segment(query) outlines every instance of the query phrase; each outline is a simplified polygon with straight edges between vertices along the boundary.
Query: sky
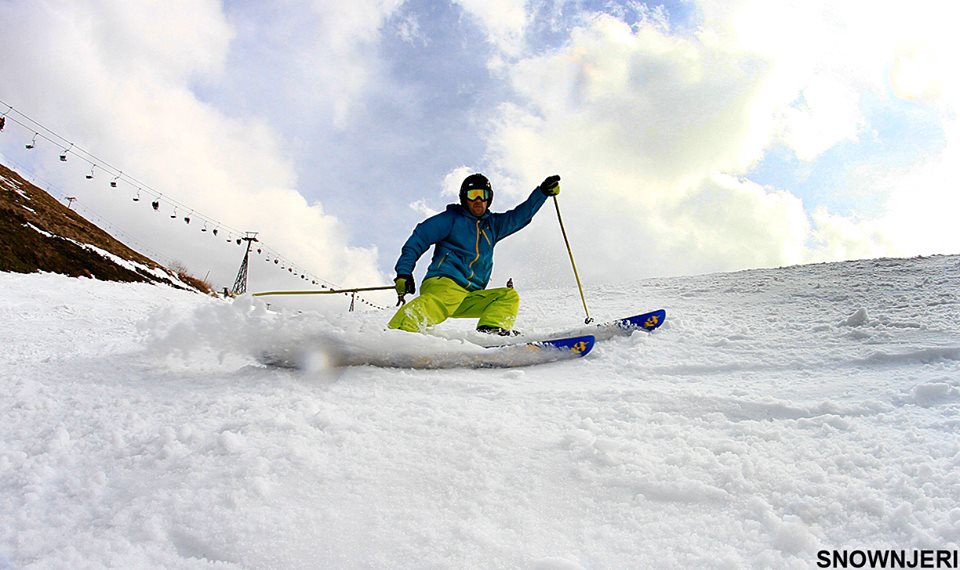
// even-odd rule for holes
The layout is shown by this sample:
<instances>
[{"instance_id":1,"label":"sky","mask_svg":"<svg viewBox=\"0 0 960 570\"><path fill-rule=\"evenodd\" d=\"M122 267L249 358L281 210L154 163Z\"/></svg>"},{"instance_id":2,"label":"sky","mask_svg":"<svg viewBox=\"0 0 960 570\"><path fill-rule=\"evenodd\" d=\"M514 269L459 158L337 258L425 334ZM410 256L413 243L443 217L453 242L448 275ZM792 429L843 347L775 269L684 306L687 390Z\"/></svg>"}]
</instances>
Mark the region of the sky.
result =
<instances>
[{"instance_id":1,"label":"sky","mask_svg":"<svg viewBox=\"0 0 960 570\"><path fill-rule=\"evenodd\" d=\"M78 197L74 206L134 247L164 262L175 260L218 287L231 286L244 254L233 233L257 230L262 240L250 261L250 289L312 287L312 280L343 287L390 284L401 245L418 222L455 201L460 181L472 171L487 173L495 190L494 211L509 210L550 174L562 175L559 209L586 288L647 278L859 258L960 252L954 218L958 207L960 75L948 54L958 53L960 38L952 29L960 8L950 2L931 2L708 0L663 3L520 0L237 1L1 0L4 21L17 22L0 36L0 112L9 116L0 138L0 158L57 195ZM492 287L513 278L518 287L575 285L554 205L547 203L528 228L498 245ZM63 149L42 137L33 150L24 149L35 129L28 117L111 166L94 168L76 153L66 163L57 159ZM111 168L124 173L117 188L110 188ZM215 240L202 224L223 230Z\"/></svg>"}]
</instances>

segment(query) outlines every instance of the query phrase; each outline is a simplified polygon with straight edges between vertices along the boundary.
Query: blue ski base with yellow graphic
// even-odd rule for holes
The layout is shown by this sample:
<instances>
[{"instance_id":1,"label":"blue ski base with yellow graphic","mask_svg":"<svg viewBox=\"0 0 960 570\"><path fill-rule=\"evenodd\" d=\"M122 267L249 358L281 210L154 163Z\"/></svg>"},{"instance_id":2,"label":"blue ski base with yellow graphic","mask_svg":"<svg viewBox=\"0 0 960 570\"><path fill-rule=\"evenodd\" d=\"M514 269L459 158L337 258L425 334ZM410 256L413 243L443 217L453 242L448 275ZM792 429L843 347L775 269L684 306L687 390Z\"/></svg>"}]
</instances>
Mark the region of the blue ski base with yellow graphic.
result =
<instances>
[{"instance_id":1,"label":"blue ski base with yellow graphic","mask_svg":"<svg viewBox=\"0 0 960 570\"><path fill-rule=\"evenodd\" d=\"M624 331L631 332L634 330L643 330L649 332L658 328L662 325L666 318L666 311L662 309L617 320L610 323L598 324L598 328L608 327L611 324Z\"/></svg>"}]
</instances>

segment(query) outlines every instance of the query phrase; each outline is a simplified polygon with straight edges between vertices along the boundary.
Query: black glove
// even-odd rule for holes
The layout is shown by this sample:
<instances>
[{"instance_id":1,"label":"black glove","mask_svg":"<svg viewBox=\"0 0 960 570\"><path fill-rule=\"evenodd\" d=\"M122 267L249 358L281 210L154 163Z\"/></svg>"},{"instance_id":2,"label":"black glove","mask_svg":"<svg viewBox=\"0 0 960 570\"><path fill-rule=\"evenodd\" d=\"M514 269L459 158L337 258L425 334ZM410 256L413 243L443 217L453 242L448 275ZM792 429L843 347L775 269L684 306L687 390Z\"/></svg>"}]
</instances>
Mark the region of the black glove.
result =
<instances>
[{"instance_id":1,"label":"black glove","mask_svg":"<svg viewBox=\"0 0 960 570\"><path fill-rule=\"evenodd\" d=\"M553 175L548 177L540 184L539 188L546 196L557 196L560 192L560 188L559 183L560 179L560 175Z\"/></svg>"},{"instance_id":2,"label":"black glove","mask_svg":"<svg viewBox=\"0 0 960 570\"><path fill-rule=\"evenodd\" d=\"M394 280L398 296L403 296L407 294L414 294L416 291L416 285L412 275L398 275Z\"/></svg>"}]
</instances>

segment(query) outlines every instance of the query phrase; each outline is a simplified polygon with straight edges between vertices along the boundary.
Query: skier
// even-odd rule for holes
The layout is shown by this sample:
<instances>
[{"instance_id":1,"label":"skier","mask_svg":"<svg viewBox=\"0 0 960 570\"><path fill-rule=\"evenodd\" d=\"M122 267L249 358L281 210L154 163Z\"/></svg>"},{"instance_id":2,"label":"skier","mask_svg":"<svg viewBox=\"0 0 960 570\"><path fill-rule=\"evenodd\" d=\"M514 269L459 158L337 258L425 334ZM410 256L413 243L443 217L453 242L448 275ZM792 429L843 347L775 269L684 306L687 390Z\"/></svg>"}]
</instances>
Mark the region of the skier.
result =
<instances>
[{"instance_id":1,"label":"skier","mask_svg":"<svg viewBox=\"0 0 960 570\"><path fill-rule=\"evenodd\" d=\"M460 204L448 204L445 211L419 223L403 246L395 268L397 275L394 281L399 298L416 292L413 272L417 261L431 245L435 246L432 260L421 286L420 295L400 308L388 324L388 328L416 332L451 318L478 318L477 331L505 336L517 333L512 330L519 307L519 294L511 287L486 289L492 271L494 246L497 242L527 226L549 196L557 196L560 191L558 175L549 176L520 204L508 212L494 213L489 211L493 196L491 184L482 173L468 175L462 182L459 194Z\"/></svg>"}]
</instances>

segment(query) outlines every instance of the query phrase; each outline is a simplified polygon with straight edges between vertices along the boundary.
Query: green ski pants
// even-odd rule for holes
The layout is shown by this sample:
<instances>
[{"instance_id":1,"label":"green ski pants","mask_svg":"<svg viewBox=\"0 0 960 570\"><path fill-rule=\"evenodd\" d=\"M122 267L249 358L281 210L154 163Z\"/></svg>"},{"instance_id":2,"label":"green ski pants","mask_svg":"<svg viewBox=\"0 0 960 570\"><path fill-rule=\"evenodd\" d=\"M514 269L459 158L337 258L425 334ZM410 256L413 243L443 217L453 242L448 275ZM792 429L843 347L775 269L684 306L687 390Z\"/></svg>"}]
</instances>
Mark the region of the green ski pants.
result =
<instances>
[{"instance_id":1,"label":"green ski pants","mask_svg":"<svg viewBox=\"0 0 960 570\"><path fill-rule=\"evenodd\" d=\"M511 329L515 322L519 307L520 296L513 288L499 288L480 290L470 292L447 277L432 277L422 282L420 295L400 308L388 324L388 328L415 332L419 332L430 326L438 324L449 318L479 318L478 327L483 325Z\"/></svg>"}]
</instances>

